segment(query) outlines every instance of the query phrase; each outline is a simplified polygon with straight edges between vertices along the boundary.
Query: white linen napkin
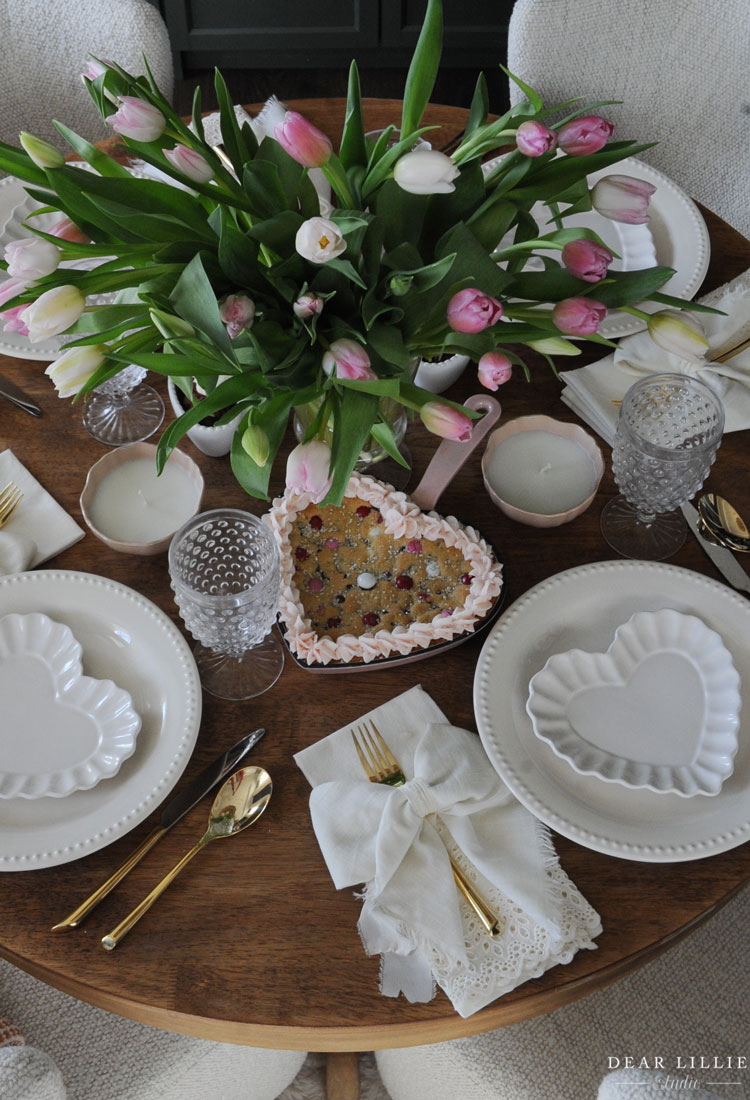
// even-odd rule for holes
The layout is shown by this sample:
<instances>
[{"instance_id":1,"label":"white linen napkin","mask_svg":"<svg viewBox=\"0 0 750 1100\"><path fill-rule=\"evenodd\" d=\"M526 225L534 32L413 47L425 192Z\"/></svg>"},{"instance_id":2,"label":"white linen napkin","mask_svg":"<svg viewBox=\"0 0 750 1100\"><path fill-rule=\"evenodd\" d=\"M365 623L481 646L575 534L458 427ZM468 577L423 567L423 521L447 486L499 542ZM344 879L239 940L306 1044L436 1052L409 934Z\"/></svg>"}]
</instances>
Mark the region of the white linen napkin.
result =
<instances>
[{"instance_id":1,"label":"white linen napkin","mask_svg":"<svg viewBox=\"0 0 750 1100\"><path fill-rule=\"evenodd\" d=\"M710 346L706 358L696 363L660 349L645 331L623 339L614 353L595 363L578 369L560 373L566 384L561 399L609 442L613 440L621 400L627 390L640 376L657 372L673 372L693 374L714 389L721 398L725 408L725 432L750 428L750 347L725 363L708 362L712 356L718 355L750 337L750 269L700 299L701 303L721 310L726 314L699 314Z\"/></svg>"},{"instance_id":2,"label":"white linen napkin","mask_svg":"<svg viewBox=\"0 0 750 1100\"><path fill-rule=\"evenodd\" d=\"M0 453L0 490L9 482L14 482L25 495L6 525L0 530L0 574L18 572L37 566L80 540L86 533L26 469L9 448Z\"/></svg>"},{"instance_id":3,"label":"white linen napkin","mask_svg":"<svg viewBox=\"0 0 750 1100\"><path fill-rule=\"evenodd\" d=\"M468 1016L527 980L570 958L581 948L595 948L592 938L602 932L599 918L561 869L547 828L519 804L494 771L477 736L449 724L444 714L418 685L294 756L313 789L310 804L314 830L337 890L366 883L359 928L367 954L382 954L381 992L392 997L402 991L411 1002L432 999L437 981L461 1016ZM398 788L368 782L360 763L349 731L364 719L372 719L401 766L409 782ZM456 890L446 845L485 899L506 922L501 936L491 939Z\"/></svg>"}]
</instances>

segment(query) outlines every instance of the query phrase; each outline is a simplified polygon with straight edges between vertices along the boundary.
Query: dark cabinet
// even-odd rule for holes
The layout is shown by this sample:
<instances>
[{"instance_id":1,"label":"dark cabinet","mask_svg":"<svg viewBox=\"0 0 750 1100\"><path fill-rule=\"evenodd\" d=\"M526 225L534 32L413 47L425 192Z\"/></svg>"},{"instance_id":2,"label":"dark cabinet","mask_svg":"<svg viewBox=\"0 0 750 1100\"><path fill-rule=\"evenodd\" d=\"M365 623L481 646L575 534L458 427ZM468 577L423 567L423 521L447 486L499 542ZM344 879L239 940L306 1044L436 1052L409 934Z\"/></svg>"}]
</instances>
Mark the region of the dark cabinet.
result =
<instances>
[{"instance_id":1,"label":"dark cabinet","mask_svg":"<svg viewBox=\"0 0 750 1100\"><path fill-rule=\"evenodd\" d=\"M424 0L302 0L155 0L168 26L178 71L211 68L333 68L345 66L355 57L361 69L384 67L398 68L407 65L417 39L425 7ZM445 33L442 66L481 68L505 59L507 44L507 25L514 0L475 0L471 5L464 0L444 0Z\"/></svg>"}]
</instances>

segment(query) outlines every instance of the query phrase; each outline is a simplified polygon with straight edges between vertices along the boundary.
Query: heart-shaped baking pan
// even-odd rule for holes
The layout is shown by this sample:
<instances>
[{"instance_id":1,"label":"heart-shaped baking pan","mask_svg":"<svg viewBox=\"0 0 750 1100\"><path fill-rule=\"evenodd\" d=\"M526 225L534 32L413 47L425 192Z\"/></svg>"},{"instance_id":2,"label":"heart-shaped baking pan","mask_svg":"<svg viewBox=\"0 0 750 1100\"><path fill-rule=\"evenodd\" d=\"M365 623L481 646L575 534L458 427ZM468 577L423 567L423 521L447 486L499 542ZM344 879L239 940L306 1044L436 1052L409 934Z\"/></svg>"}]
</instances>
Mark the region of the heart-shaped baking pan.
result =
<instances>
[{"instance_id":1,"label":"heart-shaped baking pan","mask_svg":"<svg viewBox=\"0 0 750 1100\"><path fill-rule=\"evenodd\" d=\"M275 501L267 518L276 535L282 559L282 591L278 624L292 658L305 670L324 672L348 672L382 668L423 659L465 642L492 623L501 610L505 589L501 564L495 550L474 529L432 511L442 492L500 416L500 404L492 398L475 394L465 405L485 415L474 423L471 438L465 442L443 440L411 497L374 478L353 476L341 506L313 505L305 495L289 493Z\"/></svg>"}]
</instances>

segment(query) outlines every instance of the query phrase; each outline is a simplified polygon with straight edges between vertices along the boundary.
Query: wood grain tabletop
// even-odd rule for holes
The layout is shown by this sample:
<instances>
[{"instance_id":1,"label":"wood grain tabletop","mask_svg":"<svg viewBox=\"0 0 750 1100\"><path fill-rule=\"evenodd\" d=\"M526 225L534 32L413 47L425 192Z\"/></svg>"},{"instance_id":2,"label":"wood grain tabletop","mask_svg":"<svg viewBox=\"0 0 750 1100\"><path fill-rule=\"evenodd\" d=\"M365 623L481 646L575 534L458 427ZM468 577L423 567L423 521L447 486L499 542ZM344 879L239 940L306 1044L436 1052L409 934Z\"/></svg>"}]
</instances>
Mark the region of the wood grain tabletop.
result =
<instances>
[{"instance_id":1,"label":"wood grain tabletop","mask_svg":"<svg viewBox=\"0 0 750 1100\"><path fill-rule=\"evenodd\" d=\"M335 891L310 826L307 785L292 754L419 682L456 725L476 729L472 701L473 672L485 639L479 636L439 656L411 665L341 676L304 671L288 658L281 678L269 692L250 702L230 703L205 695L198 743L182 778L188 780L246 731L263 724L269 733L250 759L272 773L276 793L259 823L237 840L213 845L191 864L115 952L102 951L99 938L136 904L202 833L209 809L205 801L176 825L77 931L53 936L48 929L95 889L152 829L154 816L94 854L52 868L2 874L0 894L0 955L53 986L113 1012L177 1032L258 1046L331 1051L363 1050L433 1042L484 1031L544 1013L613 982L673 943L713 913L750 878L750 844L707 859L661 864L636 862L598 853L557 835L554 840L564 868L603 920L596 951L580 951L570 963L524 985L467 1019L460 1018L442 992L430 1004L412 1004L378 995L378 959L365 957L356 927L360 904L352 890ZM504 566L506 608L532 586L566 568L613 558L599 531L600 510L615 493L607 447L605 476L593 505L578 519L560 528L540 529L515 524L492 506L482 484L479 448L445 492L437 508L480 530L497 549ZM0 449L8 447L82 525L79 498L87 470L105 451L81 427L81 406L59 400L39 363L0 355L0 371L20 385L43 407L39 421L5 402L0 403ZM110 550L88 532L83 540L47 563L45 567L96 573L134 588L162 608L182 629L169 587L166 554L139 558ZM539 411L573 423L578 420L560 400L561 384L538 358L530 384L517 375L498 392L505 419ZM707 483L750 515L748 432L726 435ZM725 282L750 266L750 242L705 210L713 251L703 291ZM181 447L197 461L205 477L204 509L227 505L262 514L264 503L247 497L233 479L228 459L206 458L186 439ZM330 134L341 127L343 100L311 100L292 104ZM416 485L437 444L418 421L407 432ZM693 538L670 560L676 565L721 579ZM437 145L461 129L466 112L433 105L426 119L444 124ZM365 101L368 129L399 119L399 105L389 101ZM448 395L460 401L481 389L471 366ZM278 461L271 484L274 495L283 490L283 463ZM0 805L0 822L12 822L12 807ZM598 357L588 349L577 363Z\"/></svg>"}]
</instances>

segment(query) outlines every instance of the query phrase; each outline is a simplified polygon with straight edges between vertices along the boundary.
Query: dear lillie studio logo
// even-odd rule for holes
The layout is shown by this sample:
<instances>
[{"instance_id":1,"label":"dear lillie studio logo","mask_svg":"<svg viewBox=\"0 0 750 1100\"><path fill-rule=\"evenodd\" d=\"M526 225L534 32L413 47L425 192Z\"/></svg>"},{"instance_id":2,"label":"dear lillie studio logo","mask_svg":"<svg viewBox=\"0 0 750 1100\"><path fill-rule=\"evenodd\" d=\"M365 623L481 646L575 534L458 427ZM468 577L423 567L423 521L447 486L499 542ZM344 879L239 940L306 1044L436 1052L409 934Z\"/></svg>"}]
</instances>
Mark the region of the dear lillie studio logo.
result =
<instances>
[{"instance_id":1,"label":"dear lillie studio logo","mask_svg":"<svg viewBox=\"0 0 750 1100\"><path fill-rule=\"evenodd\" d=\"M612 1072L618 1069L643 1070L644 1074L643 1084L653 1086L654 1082L653 1074L657 1074L656 1084L666 1091L674 1092L723 1087L727 1089L731 1087L734 1091L726 1093L727 1097L735 1097L739 1100L745 1097L745 1087L750 1077L747 1072L750 1067L747 1055L679 1054L673 1057L654 1055L647 1056L611 1055L607 1057L607 1071ZM628 1083L629 1088L635 1083L632 1079Z\"/></svg>"}]
</instances>

